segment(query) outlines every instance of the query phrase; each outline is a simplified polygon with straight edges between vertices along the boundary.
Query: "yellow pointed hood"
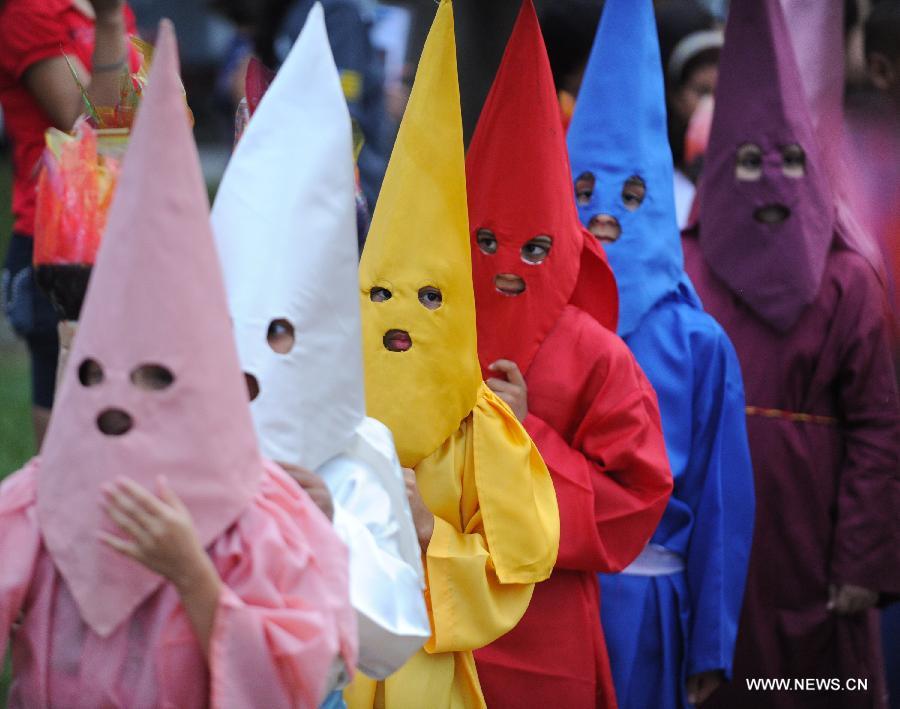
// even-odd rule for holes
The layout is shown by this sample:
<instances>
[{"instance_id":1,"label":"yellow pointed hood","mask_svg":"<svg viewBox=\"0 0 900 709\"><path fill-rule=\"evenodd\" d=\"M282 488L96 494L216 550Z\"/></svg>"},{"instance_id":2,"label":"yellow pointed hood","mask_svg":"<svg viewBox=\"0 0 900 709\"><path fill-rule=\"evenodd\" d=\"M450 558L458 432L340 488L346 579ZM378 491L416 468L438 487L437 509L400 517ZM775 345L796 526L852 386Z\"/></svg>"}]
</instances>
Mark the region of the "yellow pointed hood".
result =
<instances>
[{"instance_id":1,"label":"yellow pointed hood","mask_svg":"<svg viewBox=\"0 0 900 709\"><path fill-rule=\"evenodd\" d=\"M411 468L441 445L473 409L481 380L478 362L467 211L464 153L452 8L450 0L442 0L423 50L413 88L381 190L360 267L365 382L368 413L388 425L394 435L401 463Z\"/></svg>"}]
</instances>

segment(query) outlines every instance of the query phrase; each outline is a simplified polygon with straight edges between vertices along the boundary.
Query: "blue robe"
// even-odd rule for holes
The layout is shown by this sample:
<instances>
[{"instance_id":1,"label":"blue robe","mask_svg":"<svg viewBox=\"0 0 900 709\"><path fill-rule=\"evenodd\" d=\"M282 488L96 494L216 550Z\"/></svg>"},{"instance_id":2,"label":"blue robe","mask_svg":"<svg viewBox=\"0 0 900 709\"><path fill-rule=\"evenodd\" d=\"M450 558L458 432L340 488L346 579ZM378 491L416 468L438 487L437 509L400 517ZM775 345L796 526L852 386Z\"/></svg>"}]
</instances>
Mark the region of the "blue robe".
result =
<instances>
[{"instance_id":1,"label":"blue robe","mask_svg":"<svg viewBox=\"0 0 900 709\"><path fill-rule=\"evenodd\" d=\"M674 485L672 497L652 541L685 558L685 572L659 576L600 575L602 618L619 705L624 709L652 707L662 709L689 706L684 688L687 675L719 669L729 676L747 570L754 511L753 480L744 420L744 395L739 365L733 347L718 323L701 309L691 286L684 280L674 292L660 300L625 339L657 393Z\"/></svg>"},{"instance_id":2,"label":"blue robe","mask_svg":"<svg viewBox=\"0 0 900 709\"><path fill-rule=\"evenodd\" d=\"M618 330L656 390L674 486L672 497L651 543L665 548L658 555L677 555L669 568L685 569L664 575L600 575L601 615L619 707L640 709L688 706L684 683L687 676L716 669L730 675L751 544L754 513L753 475L747 438L742 378L736 354L724 331L703 308L683 268L684 260L675 209L672 154L667 139L664 88L652 0L607 0L567 136L574 190L582 223L590 228L596 218L614 219L621 232L604 246L617 281L620 309ZM643 187L639 198L630 186L638 177Z\"/></svg>"}]
</instances>

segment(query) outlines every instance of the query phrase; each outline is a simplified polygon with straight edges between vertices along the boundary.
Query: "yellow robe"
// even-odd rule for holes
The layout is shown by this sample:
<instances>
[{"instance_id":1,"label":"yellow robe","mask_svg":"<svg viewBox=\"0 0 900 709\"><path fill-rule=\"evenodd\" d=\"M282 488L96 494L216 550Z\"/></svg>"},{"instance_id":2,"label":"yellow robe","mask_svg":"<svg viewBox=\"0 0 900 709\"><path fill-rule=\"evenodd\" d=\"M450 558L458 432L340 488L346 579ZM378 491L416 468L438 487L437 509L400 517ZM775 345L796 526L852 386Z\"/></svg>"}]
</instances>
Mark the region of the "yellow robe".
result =
<instances>
[{"instance_id":1,"label":"yellow robe","mask_svg":"<svg viewBox=\"0 0 900 709\"><path fill-rule=\"evenodd\" d=\"M482 383L474 410L444 444L415 467L417 482L424 501L435 516L434 532L424 558L427 578L426 599L432 626L432 637L412 659L382 683L358 674L344 695L350 709L386 708L391 709L467 709L485 706L471 650L485 646L515 627L527 608L536 582L548 578L555 562L559 536L559 521L555 494L548 471L530 439L501 400Z\"/></svg>"}]
</instances>

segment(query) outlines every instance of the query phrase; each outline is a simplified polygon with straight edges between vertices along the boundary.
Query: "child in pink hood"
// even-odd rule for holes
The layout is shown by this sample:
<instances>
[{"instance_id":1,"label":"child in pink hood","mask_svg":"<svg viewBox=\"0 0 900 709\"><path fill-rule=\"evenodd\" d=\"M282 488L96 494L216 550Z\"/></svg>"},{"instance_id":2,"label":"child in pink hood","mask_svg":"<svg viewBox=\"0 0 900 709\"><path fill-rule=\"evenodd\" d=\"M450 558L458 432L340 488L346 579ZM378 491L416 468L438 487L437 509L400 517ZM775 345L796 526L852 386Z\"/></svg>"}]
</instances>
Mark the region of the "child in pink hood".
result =
<instances>
[{"instance_id":1,"label":"child in pink hood","mask_svg":"<svg viewBox=\"0 0 900 709\"><path fill-rule=\"evenodd\" d=\"M205 189L179 82L174 33L164 22L146 94L135 127L42 455L3 483L0 497L0 657L12 630L13 680L10 707L315 707L341 674L356 664L356 627L349 600L346 550L308 496L275 465L263 460L258 450L228 317L224 291L209 226Z\"/></svg>"}]
</instances>

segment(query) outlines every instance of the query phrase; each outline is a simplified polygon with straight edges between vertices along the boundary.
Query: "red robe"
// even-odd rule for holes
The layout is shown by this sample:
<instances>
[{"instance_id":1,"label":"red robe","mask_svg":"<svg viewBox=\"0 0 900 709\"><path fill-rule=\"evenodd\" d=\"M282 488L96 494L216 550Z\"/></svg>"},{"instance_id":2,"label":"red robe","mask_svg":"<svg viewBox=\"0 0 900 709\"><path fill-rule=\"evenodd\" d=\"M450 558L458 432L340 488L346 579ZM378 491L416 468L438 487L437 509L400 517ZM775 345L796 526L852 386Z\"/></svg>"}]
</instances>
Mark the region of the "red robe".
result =
<instances>
[{"instance_id":1,"label":"red robe","mask_svg":"<svg viewBox=\"0 0 900 709\"><path fill-rule=\"evenodd\" d=\"M526 373L529 413L524 422L552 474L559 503L561 534L558 559L551 579L536 585L531 604L516 629L474 654L487 706L505 709L544 707L586 708L617 706L599 615L599 593L596 572L619 572L637 556L654 532L670 495L672 483L654 391L623 341L577 307L567 304L553 330L545 338Z\"/></svg>"},{"instance_id":2,"label":"red robe","mask_svg":"<svg viewBox=\"0 0 900 709\"><path fill-rule=\"evenodd\" d=\"M836 243L828 255L819 294L788 333L778 333L746 306L709 270L693 231L684 238L685 266L708 312L718 319L733 342L743 369L747 406L771 411L750 411L747 427L756 484L756 522L743 610L738 631L733 680L702 706L726 709L884 707L884 684L876 611L841 616L827 609L829 585L854 584L888 595L900 593L900 416L889 347L884 292L867 260ZM868 691L747 691L747 678L828 678L868 680ZM770 410L815 415L814 420L790 420Z\"/></svg>"}]
</instances>

